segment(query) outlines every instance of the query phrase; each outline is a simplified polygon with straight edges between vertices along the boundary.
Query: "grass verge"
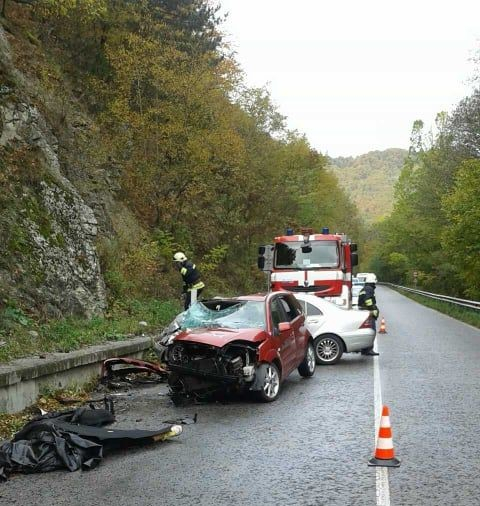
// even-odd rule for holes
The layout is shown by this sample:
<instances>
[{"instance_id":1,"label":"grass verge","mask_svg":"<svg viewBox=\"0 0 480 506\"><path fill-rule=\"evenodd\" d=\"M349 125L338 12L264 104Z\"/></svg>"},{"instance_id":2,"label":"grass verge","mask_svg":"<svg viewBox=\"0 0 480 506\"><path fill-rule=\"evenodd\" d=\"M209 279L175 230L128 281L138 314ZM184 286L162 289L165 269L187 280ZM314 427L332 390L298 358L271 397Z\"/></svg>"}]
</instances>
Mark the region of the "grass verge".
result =
<instances>
[{"instance_id":1,"label":"grass verge","mask_svg":"<svg viewBox=\"0 0 480 506\"><path fill-rule=\"evenodd\" d=\"M0 440L12 438L14 434L20 430L25 424L40 414L40 409L47 412L60 411L73 408L83 404L90 398L90 394L96 386L97 382L93 381L81 386L51 391L46 391L40 396L35 404L18 413L10 414L0 414Z\"/></svg>"},{"instance_id":2,"label":"grass verge","mask_svg":"<svg viewBox=\"0 0 480 506\"><path fill-rule=\"evenodd\" d=\"M109 341L121 341L133 336L156 331L172 320L181 310L179 304L173 301L160 301L156 299L148 300L131 300L115 303L105 317L97 317L89 320L77 318L70 318L53 321L43 324L37 324L17 309L7 308L0 312L0 319L4 321L0 328L0 362L7 362L17 358L54 352L69 352L86 346L99 344ZM138 322L146 322L148 326L140 326Z\"/></svg>"},{"instance_id":3,"label":"grass verge","mask_svg":"<svg viewBox=\"0 0 480 506\"><path fill-rule=\"evenodd\" d=\"M421 304L436 310L475 327L480 328L480 311L478 310L466 308L446 302L440 301L423 296L404 291L400 289L397 289L398 292L415 301Z\"/></svg>"}]
</instances>

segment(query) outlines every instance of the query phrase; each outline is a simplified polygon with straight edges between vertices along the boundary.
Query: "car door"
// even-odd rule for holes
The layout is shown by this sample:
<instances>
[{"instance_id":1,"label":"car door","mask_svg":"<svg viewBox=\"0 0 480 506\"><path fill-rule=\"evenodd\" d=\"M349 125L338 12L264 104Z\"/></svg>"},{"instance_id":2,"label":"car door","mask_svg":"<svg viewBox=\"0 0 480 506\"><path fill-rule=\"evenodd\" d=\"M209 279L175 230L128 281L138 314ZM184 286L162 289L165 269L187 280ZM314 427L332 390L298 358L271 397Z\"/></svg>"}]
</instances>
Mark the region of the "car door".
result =
<instances>
[{"instance_id":1,"label":"car door","mask_svg":"<svg viewBox=\"0 0 480 506\"><path fill-rule=\"evenodd\" d=\"M304 324L305 322L305 318L303 314L302 308L297 299L292 295L290 295L281 297L285 304L285 308L294 332L295 340L295 362L293 365L293 369L301 363L305 356L308 339L306 329Z\"/></svg>"},{"instance_id":2,"label":"car door","mask_svg":"<svg viewBox=\"0 0 480 506\"><path fill-rule=\"evenodd\" d=\"M306 330L304 325L305 319L302 308L293 295L285 295L279 298L290 322L295 340L295 352L292 367L293 370L304 359L308 340Z\"/></svg>"},{"instance_id":3,"label":"car door","mask_svg":"<svg viewBox=\"0 0 480 506\"><path fill-rule=\"evenodd\" d=\"M326 317L318 307L306 301L301 301L306 317L306 325L311 335L315 338L320 332L326 321Z\"/></svg>"},{"instance_id":4,"label":"car door","mask_svg":"<svg viewBox=\"0 0 480 506\"><path fill-rule=\"evenodd\" d=\"M274 342L281 359L283 369L282 374L283 378L287 376L295 366L296 358L296 353L295 330L292 326L287 330L279 331L279 323L286 322L290 323L290 320L285 309L286 302L280 297L276 297L271 300L270 314L271 314L273 334L272 338Z\"/></svg>"}]
</instances>

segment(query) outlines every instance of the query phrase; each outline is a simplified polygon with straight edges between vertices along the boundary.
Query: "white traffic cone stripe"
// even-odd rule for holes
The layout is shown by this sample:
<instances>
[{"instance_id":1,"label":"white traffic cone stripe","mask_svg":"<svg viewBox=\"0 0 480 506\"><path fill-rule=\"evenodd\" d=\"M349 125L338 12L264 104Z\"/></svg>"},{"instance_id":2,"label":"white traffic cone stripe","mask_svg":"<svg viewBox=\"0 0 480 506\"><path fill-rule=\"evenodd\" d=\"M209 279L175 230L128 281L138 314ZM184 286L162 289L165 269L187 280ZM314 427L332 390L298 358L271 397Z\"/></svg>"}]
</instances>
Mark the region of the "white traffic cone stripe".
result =
<instances>
[{"instance_id":1,"label":"white traffic cone stripe","mask_svg":"<svg viewBox=\"0 0 480 506\"><path fill-rule=\"evenodd\" d=\"M382 416L381 419L380 423L380 427L386 428L390 428L391 427L390 422L389 416Z\"/></svg>"},{"instance_id":2,"label":"white traffic cone stripe","mask_svg":"<svg viewBox=\"0 0 480 506\"><path fill-rule=\"evenodd\" d=\"M377 445L377 449L386 450L394 449L393 448L393 442L391 438L378 438Z\"/></svg>"}]
</instances>

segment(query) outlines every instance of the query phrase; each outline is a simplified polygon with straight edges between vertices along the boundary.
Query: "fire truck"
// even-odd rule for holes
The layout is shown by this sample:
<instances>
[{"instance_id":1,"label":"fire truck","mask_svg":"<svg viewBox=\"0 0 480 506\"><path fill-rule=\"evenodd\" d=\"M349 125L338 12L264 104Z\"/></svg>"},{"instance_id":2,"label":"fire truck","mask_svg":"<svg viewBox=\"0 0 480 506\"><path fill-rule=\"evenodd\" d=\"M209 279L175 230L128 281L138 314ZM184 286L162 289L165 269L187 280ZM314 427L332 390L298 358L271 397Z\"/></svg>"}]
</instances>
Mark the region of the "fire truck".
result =
<instances>
[{"instance_id":1,"label":"fire truck","mask_svg":"<svg viewBox=\"0 0 480 506\"><path fill-rule=\"evenodd\" d=\"M292 229L287 229L286 235L275 237L274 244L259 247L258 267L269 274L269 290L287 290L293 292L307 292L330 300L343 307L351 308L352 268L358 264L357 244L351 242L345 234L339 233L330 233L328 228L323 228L321 233L313 233L312 228L303 228L297 236Z\"/></svg>"}]
</instances>

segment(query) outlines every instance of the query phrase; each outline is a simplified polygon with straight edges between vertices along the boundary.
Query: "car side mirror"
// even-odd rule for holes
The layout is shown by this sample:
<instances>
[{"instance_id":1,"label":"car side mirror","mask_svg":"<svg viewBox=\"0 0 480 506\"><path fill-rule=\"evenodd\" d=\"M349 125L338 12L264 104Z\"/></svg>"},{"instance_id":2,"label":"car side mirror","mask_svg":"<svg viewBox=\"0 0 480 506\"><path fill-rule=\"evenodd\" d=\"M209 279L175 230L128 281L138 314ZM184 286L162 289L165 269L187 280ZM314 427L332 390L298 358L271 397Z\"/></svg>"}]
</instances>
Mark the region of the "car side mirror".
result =
<instances>
[{"instance_id":1,"label":"car side mirror","mask_svg":"<svg viewBox=\"0 0 480 506\"><path fill-rule=\"evenodd\" d=\"M291 330L292 327L290 322L280 322L278 327L279 331L279 332L283 332Z\"/></svg>"}]
</instances>

